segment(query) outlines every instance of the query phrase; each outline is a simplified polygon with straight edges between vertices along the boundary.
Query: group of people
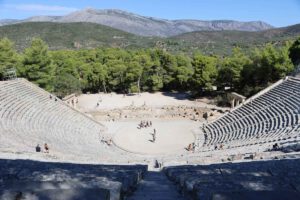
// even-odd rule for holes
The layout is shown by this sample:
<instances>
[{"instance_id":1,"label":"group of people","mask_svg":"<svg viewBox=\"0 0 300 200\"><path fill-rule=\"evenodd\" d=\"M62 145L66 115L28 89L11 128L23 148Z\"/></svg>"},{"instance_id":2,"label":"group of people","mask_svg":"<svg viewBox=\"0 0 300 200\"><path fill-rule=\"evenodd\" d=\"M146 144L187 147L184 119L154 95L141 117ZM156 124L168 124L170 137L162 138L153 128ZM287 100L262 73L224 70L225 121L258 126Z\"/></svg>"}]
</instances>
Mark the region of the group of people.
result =
<instances>
[{"instance_id":1,"label":"group of people","mask_svg":"<svg viewBox=\"0 0 300 200\"><path fill-rule=\"evenodd\" d=\"M216 150L220 149L218 150L222 150L224 146L223 144L220 144L219 149L217 145L215 145L214 149Z\"/></svg>"},{"instance_id":2,"label":"group of people","mask_svg":"<svg viewBox=\"0 0 300 200\"><path fill-rule=\"evenodd\" d=\"M112 139L105 139L103 136L101 139L101 142L107 144L109 146L111 146L113 142Z\"/></svg>"},{"instance_id":3,"label":"group of people","mask_svg":"<svg viewBox=\"0 0 300 200\"><path fill-rule=\"evenodd\" d=\"M42 152L46 153L49 153L49 147L47 143L45 143L44 146L44 151ZM36 148L36 152L41 152L41 148L39 144L37 144Z\"/></svg>"},{"instance_id":4,"label":"group of people","mask_svg":"<svg viewBox=\"0 0 300 200\"><path fill-rule=\"evenodd\" d=\"M138 127L138 129L152 127L152 121L144 121L142 120L138 125L137 129ZM154 127L153 132L154 133L149 133L152 135L152 139L153 140L151 140L154 144L156 140L156 130Z\"/></svg>"},{"instance_id":5,"label":"group of people","mask_svg":"<svg viewBox=\"0 0 300 200\"><path fill-rule=\"evenodd\" d=\"M52 99L53 99L53 97L50 93L49 98ZM55 97L54 100L57 101L58 101L57 97Z\"/></svg>"},{"instance_id":6,"label":"group of people","mask_svg":"<svg viewBox=\"0 0 300 200\"><path fill-rule=\"evenodd\" d=\"M187 151L191 151L194 152L195 148L195 143L190 143L186 149Z\"/></svg>"},{"instance_id":7,"label":"group of people","mask_svg":"<svg viewBox=\"0 0 300 200\"><path fill-rule=\"evenodd\" d=\"M273 144L272 148L273 146L273 150L275 150L275 151L280 149L278 143L274 143L276 144Z\"/></svg>"},{"instance_id":8,"label":"group of people","mask_svg":"<svg viewBox=\"0 0 300 200\"><path fill-rule=\"evenodd\" d=\"M138 129L152 127L152 121L141 121L138 125L137 129L138 127Z\"/></svg>"}]
</instances>

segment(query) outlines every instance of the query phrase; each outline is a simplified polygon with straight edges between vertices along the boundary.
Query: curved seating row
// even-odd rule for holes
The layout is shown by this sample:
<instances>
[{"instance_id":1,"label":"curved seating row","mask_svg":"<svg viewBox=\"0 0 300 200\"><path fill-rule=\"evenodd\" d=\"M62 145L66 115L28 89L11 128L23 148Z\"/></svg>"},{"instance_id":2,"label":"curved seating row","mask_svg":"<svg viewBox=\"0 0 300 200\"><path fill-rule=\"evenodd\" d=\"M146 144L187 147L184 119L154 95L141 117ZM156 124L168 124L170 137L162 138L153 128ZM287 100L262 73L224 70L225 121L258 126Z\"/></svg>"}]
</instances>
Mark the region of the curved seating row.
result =
<instances>
[{"instance_id":1,"label":"curved seating row","mask_svg":"<svg viewBox=\"0 0 300 200\"><path fill-rule=\"evenodd\" d=\"M0 148L8 148L17 151L33 151L36 144L48 143L53 152L59 152L63 154L71 154L75 156L96 155L100 156L103 151L108 152L99 141L105 129L104 126L81 113L71 108L54 96L41 89L29 82L23 79L16 79L18 80L0 82L0 131L1 133Z\"/></svg>"},{"instance_id":2,"label":"curved seating row","mask_svg":"<svg viewBox=\"0 0 300 200\"><path fill-rule=\"evenodd\" d=\"M299 136L300 124L300 79L293 78L289 78L265 93L249 101L243 105L222 116L220 118L204 127L203 130L205 137L204 147L224 144L228 145L236 143L241 143L253 140L257 140L259 142L270 140L279 140L287 136L292 135Z\"/></svg>"}]
</instances>

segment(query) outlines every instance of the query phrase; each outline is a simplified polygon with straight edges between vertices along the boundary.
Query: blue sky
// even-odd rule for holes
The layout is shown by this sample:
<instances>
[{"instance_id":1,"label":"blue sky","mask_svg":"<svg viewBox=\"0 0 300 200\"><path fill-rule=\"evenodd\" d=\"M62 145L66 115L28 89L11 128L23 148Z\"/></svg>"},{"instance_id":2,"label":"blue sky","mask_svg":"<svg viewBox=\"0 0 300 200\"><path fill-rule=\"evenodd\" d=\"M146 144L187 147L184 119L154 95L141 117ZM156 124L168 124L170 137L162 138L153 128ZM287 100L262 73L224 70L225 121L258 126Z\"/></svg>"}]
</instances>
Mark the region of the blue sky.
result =
<instances>
[{"instance_id":1,"label":"blue sky","mask_svg":"<svg viewBox=\"0 0 300 200\"><path fill-rule=\"evenodd\" d=\"M259 20L264 21L278 27L300 23L300 0L86 0L82 1L70 0L61 0L57 1L49 0L0 0L0 19L23 19L31 16L42 15L64 15L71 12L85 8L90 7L101 9L111 8L124 10L147 16L170 19L200 19L204 20L221 19L229 19L243 21L250 21Z\"/></svg>"}]
</instances>

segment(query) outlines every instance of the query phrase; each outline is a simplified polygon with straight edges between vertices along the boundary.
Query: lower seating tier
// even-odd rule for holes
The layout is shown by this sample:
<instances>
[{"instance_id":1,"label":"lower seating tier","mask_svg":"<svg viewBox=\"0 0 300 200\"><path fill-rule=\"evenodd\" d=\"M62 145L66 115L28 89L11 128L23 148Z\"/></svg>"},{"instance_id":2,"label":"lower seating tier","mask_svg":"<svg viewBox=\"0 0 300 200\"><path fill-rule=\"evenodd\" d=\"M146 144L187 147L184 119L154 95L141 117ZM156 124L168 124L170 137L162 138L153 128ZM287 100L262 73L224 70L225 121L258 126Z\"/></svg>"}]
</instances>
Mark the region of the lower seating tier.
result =
<instances>
[{"instance_id":1,"label":"lower seating tier","mask_svg":"<svg viewBox=\"0 0 300 200\"><path fill-rule=\"evenodd\" d=\"M268 200L281 199L295 200L300 198L300 180L299 176L300 172L300 159L286 159L284 160L257 161L238 163L229 163L206 165L192 165L167 167L163 169L171 181L177 184L181 192L192 199L207 200L213 199L217 200L226 199L264 199Z\"/></svg>"}]
</instances>

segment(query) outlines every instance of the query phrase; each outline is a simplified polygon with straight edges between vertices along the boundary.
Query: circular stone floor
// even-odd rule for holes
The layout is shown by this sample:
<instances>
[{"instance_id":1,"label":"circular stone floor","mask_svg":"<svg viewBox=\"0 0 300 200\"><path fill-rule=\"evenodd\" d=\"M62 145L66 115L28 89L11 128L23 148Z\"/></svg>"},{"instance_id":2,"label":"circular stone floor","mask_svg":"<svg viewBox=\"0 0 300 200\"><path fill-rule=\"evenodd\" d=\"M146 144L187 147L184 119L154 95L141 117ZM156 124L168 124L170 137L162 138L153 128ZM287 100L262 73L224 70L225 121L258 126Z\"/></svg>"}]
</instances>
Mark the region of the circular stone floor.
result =
<instances>
[{"instance_id":1,"label":"circular stone floor","mask_svg":"<svg viewBox=\"0 0 300 200\"><path fill-rule=\"evenodd\" d=\"M152 120L152 127L139 129L137 128L140 121L126 121L108 122L104 123L108 128L108 132L114 135L113 140L116 145L122 149L130 152L142 154L170 154L175 153L184 152L186 147L191 143L194 142L194 136L193 132L196 132L199 127L199 122L195 122L188 120ZM151 140L153 139L152 135L155 127L156 131L156 141L154 142Z\"/></svg>"}]
</instances>

